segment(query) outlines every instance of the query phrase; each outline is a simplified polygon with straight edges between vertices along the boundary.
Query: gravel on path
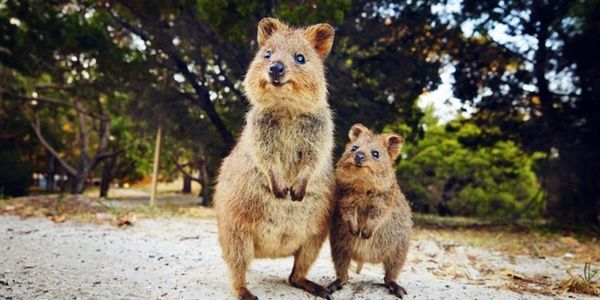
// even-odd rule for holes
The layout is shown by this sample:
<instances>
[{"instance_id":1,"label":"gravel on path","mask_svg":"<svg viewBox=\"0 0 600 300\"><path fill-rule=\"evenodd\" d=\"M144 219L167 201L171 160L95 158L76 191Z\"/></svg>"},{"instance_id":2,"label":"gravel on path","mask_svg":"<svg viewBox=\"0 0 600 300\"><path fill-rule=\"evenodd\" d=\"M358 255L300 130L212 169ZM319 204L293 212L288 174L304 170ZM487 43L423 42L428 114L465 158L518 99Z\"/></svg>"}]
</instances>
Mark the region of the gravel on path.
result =
<instances>
[{"instance_id":1,"label":"gravel on path","mask_svg":"<svg viewBox=\"0 0 600 300\"><path fill-rule=\"evenodd\" d=\"M77 224L70 222L55 224L45 219L0 216L0 299L235 299L230 287L229 277L217 241L217 227L214 219L199 219L141 220L132 227L121 229L107 225ZM408 292L407 299L556 299L556 297L519 293L499 288L503 281L477 280L482 268L472 268L467 262L475 258L481 260L489 269L498 270L509 267L524 274L545 274L551 277L566 274L558 261L521 257L511 260L501 254L478 248L454 245L451 252L445 251L436 241L414 241L408 260L399 282ZM248 274L249 289L261 299L315 299L310 295L291 286L286 282L294 261L290 258L253 261ZM380 284L383 276L381 266L366 266L360 274L351 273L350 283L334 295L334 299L396 299ZM330 259L329 248L326 244L308 277L324 286L334 280L333 266ZM437 278L434 271L444 269L452 268L470 271L469 280ZM578 294L577 299L587 299Z\"/></svg>"}]
</instances>

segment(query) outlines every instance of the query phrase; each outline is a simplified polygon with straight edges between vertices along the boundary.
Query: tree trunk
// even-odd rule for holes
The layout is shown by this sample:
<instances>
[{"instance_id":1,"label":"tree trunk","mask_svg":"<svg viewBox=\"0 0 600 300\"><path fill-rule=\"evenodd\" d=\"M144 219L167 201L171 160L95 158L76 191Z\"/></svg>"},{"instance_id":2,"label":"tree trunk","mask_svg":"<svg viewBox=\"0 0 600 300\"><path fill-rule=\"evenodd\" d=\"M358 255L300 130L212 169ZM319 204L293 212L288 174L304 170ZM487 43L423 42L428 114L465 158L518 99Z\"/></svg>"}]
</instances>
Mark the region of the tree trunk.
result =
<instances>
[{"instance_id":1,"label":"tree trunk","mask_svg":"<svg viewBox=\"0 0 600 300\"><path fill-rule=\"evenodd\" d=\"M183 184L182 193L185 194L190 194L192 189L192 177L188 176L187 174L183 174Z\"/></svg>"},{"instance_id":2,"label":"tree trunk","mask_svg":"<svg viewBox=\"0 0 600 300\"><path fill-rule=\"evenodd\" d=\"M154 206L156 203L156 199L158 179L159 162L160 156L161 140L162 130L160 125L157 130L155 146L154 159L153 166L152 181L150 201L150 206Z\"/></svg>"},{"instance_id":3,"label":"tree trunk","mask_svg":"<svg viewBox=\"0 0 600 300\"><path fill-rule=\"evenodd\" d=\"M596 192L596 204L595 217L594 224L598 227L600 228L600 193L599 189L600 185L600 174L599 176L597 172L596 174L597 179Z\"/></svg>"},{"instance_id":4,"label":"tree trunk","mask_svg":"<svg viewBox=\"0 0 600 300\"><path fill-rule=\"evenodd\" d=\"M76 176L71 176L69 177L70 183L70 193L74 195L82 194L85 189L86 183L86 176L79 174Z\"/></svg>"},{"instance_id":5,"label":"tree trunk","mask_svg":"<svg viewBox=\"0 0 600 300\"><path fill-rule=\"evenodd\" d=\"M54 177L56 173L56 159L54 155L50 155L50 159L48 169L46 176L46 191L49 192L53 191L55 187L55 182Z\"/></svg>"},{"instance_id":6,"label":"tree trunk","mask_svg":"<svg viewBox=\"0 0 600 300\"><path fill-rule=\"evenodd\" d=\"M202 201L202 205L206 207L210 207L211 203L211 189L212 189L207 170L206 163L201 164L200 172L201 172L200 176L202 188L201 193Z\"/></svg>"},{"instance_id":7,"label":"tree trunk","mask_svg":"<svg viewBox=\"0 0 600 300\"><path fill-rule=\"evenodd\" d=\"M60 176L59 183L59 188L60 194L64 194L65 193L67 188L67 184L68 182L64 180L65 172L64 170L61 174L58 175ZM70 183L70 179L68 176L67 178L69 178L68 180Z\"/></svg>"},{"instance_id":8,"label":"tree trunk","mask_svg":"<svg viewBox=\"0 0 600 300\"><path fill-rule=\"evenodd\" d=\"M110 186L110 184L112 180L113 171L116 161L116 156L113 156L105 160L103 169L102 174L100 186L100 197L103 198L107 197Z\"/></svg>"}]
</instances>

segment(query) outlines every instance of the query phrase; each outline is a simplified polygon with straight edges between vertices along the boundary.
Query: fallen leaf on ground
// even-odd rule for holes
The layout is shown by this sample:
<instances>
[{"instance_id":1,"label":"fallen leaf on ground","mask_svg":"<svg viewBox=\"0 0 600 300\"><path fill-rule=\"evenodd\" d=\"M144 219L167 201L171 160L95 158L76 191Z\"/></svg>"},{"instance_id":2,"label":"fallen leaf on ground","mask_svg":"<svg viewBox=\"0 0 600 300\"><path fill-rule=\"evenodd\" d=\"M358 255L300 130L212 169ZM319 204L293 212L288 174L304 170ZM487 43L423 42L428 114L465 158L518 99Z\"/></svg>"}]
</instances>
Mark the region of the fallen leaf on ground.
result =
<instances>
[{"instance_id":1,"label":"fallen leaf on ground","mask_svg":"<svg viewBox=\"0 0 600 300\"><path fill-rule=\"evenodd\" d=\"M112 216L108 213L100 212L101 213L96 213L95 216L96 220L102 222L106 221L110 221L112 220Z\"/></svg>"},{"instance_id":2,"label":"fallen leaf on ground","mask_svg":"<svg viewBox=\"0 0 600 300\"><path fill-rule=\"evenodd\" d=\"M133 226L137 220L137 216L134 214L127 214L123 216L117 218L117 222L116 224L118 227Z\"/></svg>"},{"instance_id":3,"label":"fallen leaf on ground","mask_svg":"<svg viewBox=\"0 0 600 300\"><path fill-rule=\"evenodd\" d=\"M182 241L194 239L199 239L199 235L194 235L196 236L185 236L180 238L180 241Z\"/></svg>"},{"instance_id":4,"label":"fallen leaf on ground","mask_svg":"<svg viewBox=\"0 0 600 300\"><path fill-rule=\"evenodd\" d=\"M52 221L55 223L62 223L66 221L67 217L66 215L59 215L57 216L51 216L50 219Z\"/></svg>"}]
</instances>

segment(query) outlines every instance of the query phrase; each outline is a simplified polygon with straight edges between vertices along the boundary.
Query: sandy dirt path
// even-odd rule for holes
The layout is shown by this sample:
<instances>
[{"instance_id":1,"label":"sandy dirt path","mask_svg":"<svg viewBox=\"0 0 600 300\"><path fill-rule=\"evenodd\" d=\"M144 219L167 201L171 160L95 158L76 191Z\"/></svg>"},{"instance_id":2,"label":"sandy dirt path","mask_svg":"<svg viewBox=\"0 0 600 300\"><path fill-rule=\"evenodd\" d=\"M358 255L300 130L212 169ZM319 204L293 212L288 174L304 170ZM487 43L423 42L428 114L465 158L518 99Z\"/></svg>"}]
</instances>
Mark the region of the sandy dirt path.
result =
<instances>
[{"instance_id":1,"label":"sandy dirt path","mask_svg":"<svg viewBox=\"0 0 600 300\"><path fill-rule=\"evenodd\" d=\"M0 298L11 299L235 299L230 289L228 276L217 241L215 220L209 219L141 220L132 227L121 229L107 225L83 225L67 222L59 225L43 219L0 216ZM499 287L505 283L499 274L496 280L490 280L489 269L493 273L505 269L531 275L542 274L551 278L565 276L564 263L558 260L521 257L511 259L483 249L424 240L414 242L408 262L401 276L400 283L409 293L406 299L557 299L553 297L529 294L519 294ZM249 287L260 299L315 299L311 295L289 286L286 281L293 263L291 258L273 260L254 260L248 275ZM334 295L335 299L395 299L379 284L383 274L379 266L365 266L360 275L352 273L350 283ZM329 247L325 245L308 278L326 285L334 279L333 265L330 261ZM443 271L462 272L469 279L453 279L435 276ZM578 295L563 295L557 298L588 298Z\"/></svg>"}]
</instances>

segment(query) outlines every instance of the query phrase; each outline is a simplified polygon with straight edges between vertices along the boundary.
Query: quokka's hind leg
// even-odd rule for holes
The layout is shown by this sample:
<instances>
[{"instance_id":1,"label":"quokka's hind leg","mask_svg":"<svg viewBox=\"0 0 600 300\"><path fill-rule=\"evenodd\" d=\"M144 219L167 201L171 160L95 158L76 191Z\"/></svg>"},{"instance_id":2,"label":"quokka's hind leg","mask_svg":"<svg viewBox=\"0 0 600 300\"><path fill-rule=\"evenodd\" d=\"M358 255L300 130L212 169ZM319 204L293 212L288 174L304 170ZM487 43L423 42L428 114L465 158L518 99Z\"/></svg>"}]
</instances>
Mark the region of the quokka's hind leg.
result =
<instances>
[{"instance_id":1,"label":"quokka's hind leg","mask_svg":"<svg viewBox=\"0 0 600 300\"><path fill-rule=\"evenodd\" d=\"M350 255L342 249L338 249L332 244L332 257L336 273L336 280L329 285L328 289L332 292L339 290L345 285L349 278L348 271L350 266L351 260Z\"/></svg>"},{"instance_id":2,"label":"quokka's hind leg","mask_svg":"<svg viewBox=\"0 0 600 300\"><path fill-rule=\"evenodd\" d=\"M223 249L223 257L228 267L234 291L239 299L244 300L255 300L259 299L249 291L246 286L246 274L248 266L254 255L252 241L249 235L240 234L240 232L235 233L229 232L220 232L221 240L221 245Z\"/></svg>"},{"instance_id":3,"label":"quokka's hind leg","mask_svg":"<svg viewBox=\"0 0 600 300\"><path fill-rule=\"evenodd\" d=\"M404 295L407 295L407 291L403 287L399 285L396 281L399 275L405 259L405 255L398 257L394 257L390 259L385 260L384 263L385 276L384 279L384 285L389 289L390 293L402 299Z\"/></svg>"},{"instance_id":4,"label":"quokka's hind leg","mask_svg":"<svg viewBox=\"0 0 600 300\"><path fill-rule=\"evenodd\" d=\"M318 284L307 279L306 277L311 267L317 258L321 247L326 236L327 235L320 235L312 238L307 241L295 254L294 266L291 274L289 278L290 283L295 287L302 289L316 296L328 299L332 299L329 290Z\"/></svg>"}]
</instances>

